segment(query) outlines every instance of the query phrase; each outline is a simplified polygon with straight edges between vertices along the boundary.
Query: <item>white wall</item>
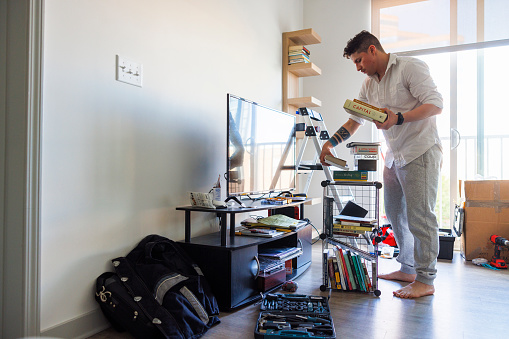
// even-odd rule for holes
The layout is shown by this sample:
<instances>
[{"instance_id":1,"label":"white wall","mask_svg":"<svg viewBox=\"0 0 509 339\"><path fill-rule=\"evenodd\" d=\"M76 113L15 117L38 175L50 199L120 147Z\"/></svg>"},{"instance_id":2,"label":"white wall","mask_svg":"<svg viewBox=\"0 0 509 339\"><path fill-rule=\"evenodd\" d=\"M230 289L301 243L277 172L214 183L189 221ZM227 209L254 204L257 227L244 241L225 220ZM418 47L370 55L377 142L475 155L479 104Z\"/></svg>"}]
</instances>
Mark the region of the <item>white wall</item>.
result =
<instances>
[{"instance_id":1,"label":"white wall","mask_svg":"<svg viewBox=\"0 0 509 339\"><path fill-rule=\"evenodd\" d=\"M345 100L357 97L363 80L365 76L357 71L352 61L343 57L343 50L349 40L362 30L370 30L370 20L371 0L339 0L335 1L325 0L304 1L304 27L312 27L322 38L321 44L309 46L312 61L318 65L322 71L321 76L305 78L303 82L304 96L313 96L322 101L322 106L316 109L323 117L329 133L331 137L343 123L347 121L349 115L342 108ZM305 206L306 215L321 232L322 228L322 205ZM320 182L326 178L322 173L318 173L313 176L308 196L321 197L323 193ZM368 123L363 126L357 132L349 141L371 141L373 124ZM344 145L340 145L336 147L337 156L348 161L349 166L353 168L353 158Z\"/></svg>"},{"instance_id":2,"label":"white wall","mask_svg":"<svg viewBox=\"0 0 509 339\"><path fill-rule=\"evenodd\" d=\"M281 37L283 32L302 28L302 1L176 1L119 1L108 0L80 1L45 0L43 142L42 147L42 236L41 327L42 331L98 309L93 297L93 281L102 272L110 269L110 259L127 254L145 235L156 233L178 241L184 238L184 213L175 210L176 206L188 204L187 191L208 191L219 175L226 171L226 93L231 92L274 108L281 109ZM143 64L143 88L115 81L115 54L130 58ZM193 221L193 235L217 231L217 220L205 214Z\"/></svg>"},{"instance_id":3,"label":"white wall","mask_svg":"<svg viewBox=\"0 0 509 339\"><path fill-rule=\"evenodd\" d=\"M323 42L312 49L312 59L322 68L323 76L305 80L303 92L323 100L322 112L332 133L347 118L340 108L345 98L356 96L362 79L349 60L343 60L341 52L347 40L360 30L369 28L369 0L314 1L160 0L141 1L131 0L45 0L42 151L41 330L47 334L62 333L57 330L99 310L93 298L93 285L97 276L110 268L110 259L127 254L145 235L156 233L178 241L184 238L184 213L176 211L175 207L188 204L187 191L208 191L219 175L225 172L226 152L226 93L232 93L281 110L281 36L283 32L312 27L321 35ZM115 81L115 58L117 54L143 63L143 88ZM218 230L215 218L205 215L193 217L193 236ZM321 206L312 206L308 216L321 226ZM318 186L316 196L322 195Z\"/></svg>"}]
</instances>

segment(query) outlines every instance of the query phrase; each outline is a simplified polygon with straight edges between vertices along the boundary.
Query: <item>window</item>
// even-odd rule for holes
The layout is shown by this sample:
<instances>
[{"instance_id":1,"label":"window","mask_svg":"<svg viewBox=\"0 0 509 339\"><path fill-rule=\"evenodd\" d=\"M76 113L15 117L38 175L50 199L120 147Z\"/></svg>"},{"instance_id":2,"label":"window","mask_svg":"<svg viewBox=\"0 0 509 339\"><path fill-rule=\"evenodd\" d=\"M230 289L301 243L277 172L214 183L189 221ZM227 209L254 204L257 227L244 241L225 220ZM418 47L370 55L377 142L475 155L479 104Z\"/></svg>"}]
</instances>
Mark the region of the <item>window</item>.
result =
<instances>
[{"instance_id":1,"label":"window","mask_svg":"<svg viewBox=\"0 0 509 339\"><path fill-rule=\"evenodd\" d=\"M426 62L437 85L444 98L444 109L437 122L444 149L444 160L437 212L442 228L450 227L455 204L459 201L458 193L458 181L483 178L509 179L509 162L504 155L509 148L509 133L502 122L509 111L501 105L508 90L507 82L503 80L504 55L509 51L509 26L504 21L509 15L509 1L503 0L372 0L372 33L378 36L386 52L418 57Z\"/></svg>"}]
</instances>

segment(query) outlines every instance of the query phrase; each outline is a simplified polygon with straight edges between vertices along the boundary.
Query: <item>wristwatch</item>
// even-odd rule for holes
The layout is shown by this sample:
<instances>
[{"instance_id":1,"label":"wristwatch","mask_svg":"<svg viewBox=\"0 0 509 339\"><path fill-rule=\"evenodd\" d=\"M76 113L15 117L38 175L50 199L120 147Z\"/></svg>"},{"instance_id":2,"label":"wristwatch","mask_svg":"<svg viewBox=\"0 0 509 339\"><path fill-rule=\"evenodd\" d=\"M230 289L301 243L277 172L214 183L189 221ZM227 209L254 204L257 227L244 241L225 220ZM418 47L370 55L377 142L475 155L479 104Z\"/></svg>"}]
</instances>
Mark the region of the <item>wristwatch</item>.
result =
<instances>
[{"instance_id":1,"label":"wristwatch","mask_svg":"<svg viewBox=\"0 0 509 339\"><path fill-rule=\"evenodd\" d=\"M402 125L404 121L404 118L401 112L399 112L397 113L398 119L396 125Z\"/></svg>"}]
</instances>

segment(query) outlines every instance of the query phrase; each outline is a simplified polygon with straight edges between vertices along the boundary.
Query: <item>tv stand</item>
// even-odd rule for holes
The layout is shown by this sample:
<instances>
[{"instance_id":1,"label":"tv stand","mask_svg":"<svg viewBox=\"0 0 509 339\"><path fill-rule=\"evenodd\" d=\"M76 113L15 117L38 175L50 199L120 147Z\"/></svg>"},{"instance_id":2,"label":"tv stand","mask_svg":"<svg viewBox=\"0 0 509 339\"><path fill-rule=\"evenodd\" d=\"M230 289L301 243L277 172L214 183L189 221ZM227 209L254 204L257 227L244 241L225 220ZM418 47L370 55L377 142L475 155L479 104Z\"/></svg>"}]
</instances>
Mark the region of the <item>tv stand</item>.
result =
<instances>
[{"instance_id":1,"label":"tv stand","mask_svg":"<svg viewBox=\"0 0 509 339\"><path fill-rule=\"evenodd\" d=\"M247 207L229 207L221 209L214 209L191 206L177 207L177 210L185 210L185 240L178 243L198 265L209 283L222 311L229 311L260 299L260 292L257 281L260 268L258 258L258 248L297 247L302 248L303 254L292 259L292 273L286 275L286 280L294 279L306 271L311 265L312 226L309 224L295 231L288 232L273 238L235 235L235 216L239 213L251 213L255 211L265 211L270 210L270 214L278 214L277 209L292 206L299 206L300 219L303 219L304 215L303 207L305 203L310 203L313 199L309 199L282 205L262 205L258 202L252 202L246 203ZM203 212L216 213L221 219L221 231L191 238L191 212ZM227 219L229 220L230 233L227 237ZM263 293L278 289L280 284Z\"/></svg>"}]
</instances>

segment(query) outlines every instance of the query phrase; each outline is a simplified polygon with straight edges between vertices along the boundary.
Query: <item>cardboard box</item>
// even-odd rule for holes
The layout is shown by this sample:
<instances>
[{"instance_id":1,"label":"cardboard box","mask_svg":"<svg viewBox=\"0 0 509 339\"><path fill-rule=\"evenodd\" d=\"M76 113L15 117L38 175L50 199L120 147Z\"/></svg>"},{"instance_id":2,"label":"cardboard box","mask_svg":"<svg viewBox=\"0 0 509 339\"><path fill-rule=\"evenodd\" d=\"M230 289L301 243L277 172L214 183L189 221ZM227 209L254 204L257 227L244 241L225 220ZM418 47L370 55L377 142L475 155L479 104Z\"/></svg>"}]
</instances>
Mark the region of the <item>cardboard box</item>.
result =
<instances>
[{"instance_id":1,"label":"cardboard box","mask_svg":"<svg viewBox=\"0 0 509 339\"><path fill-rule=\"evenodd\" d=\"M483 201L487 202L500 201L509 203L509 180L478 180L474 181L464 181L463 186L462 193L465 201Z\"/></svg>"},{"instance_id":2,"label":"cardboard box","mask_svg":"<svg viewBox=\"0 0 509 339\"><path fill-rule=\"evenodd\" d=\"M462 194L465 199L465 207L464 224L463 231L460 238L461 252L462 256L467 260L471 260L475 258L484 258L490 261L495 252L495 246L490 239L491 235L495 234L503 237L509 239L509 180L484 180L482 181L465 181L463 184ZM509 263L509 249L506 248L501 251L500 257Z\"/></svg>"}]
</instances>

